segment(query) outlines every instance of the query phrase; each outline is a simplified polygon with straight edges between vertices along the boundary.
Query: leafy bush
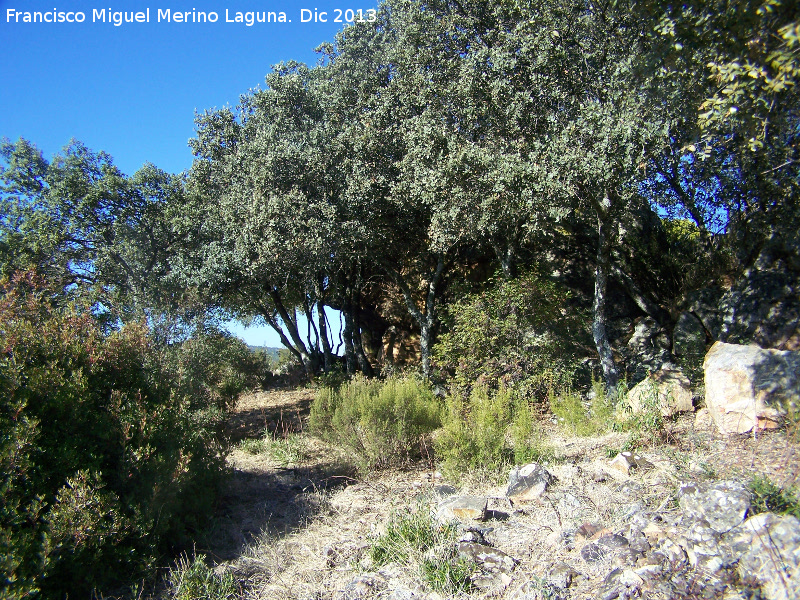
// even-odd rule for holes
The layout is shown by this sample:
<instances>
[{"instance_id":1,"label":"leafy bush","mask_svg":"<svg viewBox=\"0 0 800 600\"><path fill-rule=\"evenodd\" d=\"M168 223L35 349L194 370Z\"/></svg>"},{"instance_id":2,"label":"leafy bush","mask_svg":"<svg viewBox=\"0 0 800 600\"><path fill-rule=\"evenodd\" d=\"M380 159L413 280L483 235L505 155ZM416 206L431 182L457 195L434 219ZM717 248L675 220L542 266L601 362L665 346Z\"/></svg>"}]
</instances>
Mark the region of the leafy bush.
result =
<instances>
[{"instance_id":1,"label":"leafy bush","mask_svg":"<svg viewBox=\"0 0 800 600\"><path fill-rule=\"evenodd\" d=\"M183 343L176 346L168 356L170 360L169 366L174 372L175 381L179 387L181 395L191 398L199 405L215 404L221 409L227 409L243 391L257 387L267 378L271 365L271 359L265 352L252 352L243 341L229 333L212 328L208 328L198 332Z\"/></svg>"},{"instance_id":2,"label":"leafy bush","mask_svg":"<svg viewBox=\"0 0 800 600\"><path fill-rule=\"evenodd\" d=\"M358 378L338 387L324 387L318 390L316 398L311 407L310 424L313 431L325 439L353 451L360 469L367 470L405 463L422 456L429 434L441 425L441 409L428 384L418 379L410 378L391 378L383 382Z\"/></svg>"},{"instance_id":3,"label":"leafy bush","mask_svg":"<svg viewBox=\"0 0 800 600\"><path fill-rule=\"evenodd\" d=\"M475 386L466 402L459 396L450 396L447 400L447 417L442 431L435 436L434 443L437 458L442 461L442 469L450 476L472 469L495 471L502 470L513 461L526 462L533 460L542 460L552 454L547 447L532 439L536 428L531 408L527 400L518 397L510 390L502 388L495 393L482 386Z\"/></svg>"},{"instance_id":4,"label":"leafy bush","mask_svg":"<svg viewBox=\"0 0 800 600\"><path fill-rule=\"evenodd\" d=\"M573 307L568 307L569 294L554 283L530 273L513 280L499 279L484 292L471 295L448 306L442 319L446 330L434 349L434 363L450 380L455 392L467 398L473 386L512 389L522 397L546 401L550 390L562 387L573 380L581 340L590 345L587 335L588 319Z\"/></svg>"},{"instance_id":5,"label":"leafy bush","mask_svg":"<svg viewBox=\"0 0 800 600\"><path fill-rule=\"evenodd\" d=\"M786 488L781 488L765 476L754 476L748 484L750 490L752 494L752 510L754 514L770 511L779 514L788 514L800 519L800 498L798 494L799 490L793 486Z\"/></svg>"},{"instance_id":6,"label":"leafy bush","mask_svg":"<svg viewBox=\"0 0 800 600\"><path fill-rule=\"evenodd\" d=\"M182 542L212 507L224 460L218 429L222 414L216 404L182 396L161 350L152 343L144 326L130 325L107 336L88 311L72 307L58 308L53 301L60 298L31 273L0 283L0 457L2 500L0 504L0 562L3 568L0 597L23 598L38 592L43 598L61 598L64 594L88 596L94 590L107 589L147 570L160 553Z\"/></svg>"}]
</instances>

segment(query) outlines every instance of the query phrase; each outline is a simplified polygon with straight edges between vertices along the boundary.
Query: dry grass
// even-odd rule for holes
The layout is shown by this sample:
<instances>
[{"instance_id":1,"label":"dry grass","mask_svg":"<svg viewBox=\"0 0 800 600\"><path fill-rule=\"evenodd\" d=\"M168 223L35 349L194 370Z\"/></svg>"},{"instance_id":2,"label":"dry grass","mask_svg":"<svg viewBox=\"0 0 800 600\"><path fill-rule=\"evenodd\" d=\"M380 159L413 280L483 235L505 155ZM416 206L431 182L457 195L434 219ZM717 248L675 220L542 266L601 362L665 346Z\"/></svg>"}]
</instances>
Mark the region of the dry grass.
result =
<instances>
[{"instance_id":1,"label":"dry grass","mask_svg":"<svg viewBox=\"0 0 800 600\"><path fill-rule=\"evenodd\" d=\"M343 592L356 577L373 571L368 556L369 541L381 532L394 512L424 506L434 485L443 483L436 473L421 465L411 470L384 472L358 481L347 468L347 457L302 432L312 391L259 393L242 400L232 421L241 438L263 435L265 428L275 435L302 437L304 446L302 461L288 466L267 453L255 455L236 449L229 458L233 473L213 532L197 547L217 562L217 571L230 570L243 586L245 599L344 599ZM668 422L667 443L640 451L655 467L629 477L609 468L608 450L622 447L627 434L612 433L601 437L572 437L553 424L543 424L544 433L555 452L555 460L546 466L558 480L541 502L514 508L505 498L505 488L500 478L479 474L448 482L462 493L488 495L492 519L479 526L492 529L485 536L492 545L521 561L508 588L493 592L495 597L510 598L524 585L537 578L545 578L554 564L565 561L584 575L572 590L573 598L594 595L603 578L613 567L610 558L591 565L580 559L580 549L589 542L574 533L583 523L595 523L607 531L623 533L629 514L638 508L674 510L672 499L678 483L691 479L733 477L747 479L755 473L765 474L781 486L798 482L798 442L784 431L726 438L696 426L692 415ZM442 596L425 588L416 570L390 564L373 576L379 585L368 597L390 597L391 591L401 589L414 594L399 597L437 599ZM471 597L488 597L485 592L475 591Z\"/></svg>"}]
</instances>

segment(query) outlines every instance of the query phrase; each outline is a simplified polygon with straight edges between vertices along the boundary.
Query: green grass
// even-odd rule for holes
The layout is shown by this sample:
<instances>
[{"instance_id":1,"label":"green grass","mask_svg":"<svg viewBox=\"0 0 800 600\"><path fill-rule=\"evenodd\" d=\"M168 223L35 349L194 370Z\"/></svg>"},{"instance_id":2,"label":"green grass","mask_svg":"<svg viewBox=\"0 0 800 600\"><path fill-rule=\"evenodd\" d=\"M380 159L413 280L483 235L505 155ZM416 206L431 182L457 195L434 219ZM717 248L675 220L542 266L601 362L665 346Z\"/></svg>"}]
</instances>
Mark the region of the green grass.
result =
<instances>
[{"instance_id":1,"label":"green grass","mask_svg":"<svg viewBox=\"0 0 800 600\"><path fill-rule=\"evenodd\" d=\"M211 568L206 565L203 555L199 555L190 560L189 555L183 555L178 560L175 566L171 568L167 578L170 597L176 600L227 600L236 596L239 591L237 583L233 573L225 572L221 575L216 574Z\"/></svg>"},{"instance_id":2,"label":"green grass","mask_svg":"<svg viewBox=\"0 0 800 600\"><path fill-rule=\"evenodd\" d=\"M426 510L420 509L416 511L406 511L392 515L384 533L373 539L369 551L370 558L377 567L392 563L418 567L423 579L431 589L451 596L461 592L467 592L471 587L470 575L474 569L474 564L458 556L456 544L458 529L454 524L441 524Z\"/></svg>"},{"instance_id":3,"label":"green grass","mask_svg":"<svg viewBox=\"0 0 800 600\"><path fill-rule=\"evenodd\" d=\"M294 434L288 434L284 437L274 435L266 431L262 438L251 438L243 440L238 447L246 453L254 455L265 454L277 462L282 466L286 466L302 462L307 459L307 454L304 440L301 436Z\"/></svg>"},{"instance_id":4,"label":"green grass","mask_svg":"<svg viewBox=\"0 0 800 600\"><path fill-rule=\"evenodd\" d=\"M793 485L783 489L766 477L756 475L749 481L748 486L752 494L751 504L753 513L770 512L791 515L800 519L800 500L798 500L798 491Z\"/></svg>"}]
</instances>

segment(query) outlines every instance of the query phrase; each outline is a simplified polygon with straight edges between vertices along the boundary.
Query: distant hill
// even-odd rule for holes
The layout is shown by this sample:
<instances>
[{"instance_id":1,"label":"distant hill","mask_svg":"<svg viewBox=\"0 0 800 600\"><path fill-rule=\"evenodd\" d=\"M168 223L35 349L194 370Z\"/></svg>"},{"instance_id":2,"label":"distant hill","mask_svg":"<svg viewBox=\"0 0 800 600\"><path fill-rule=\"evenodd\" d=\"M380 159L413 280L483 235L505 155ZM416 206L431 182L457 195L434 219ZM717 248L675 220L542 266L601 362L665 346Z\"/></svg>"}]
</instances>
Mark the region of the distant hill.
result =
<instances>
[{"instance_id":1,"label":"distant hill","mask_svg":"<svg viewBox=\"0 0 800 600\"><path fill-rule=\"evenodd\" d=\"M248 347L251 351L255 352L259 351L267 353L273 361L278 361L280 351L284 348L279 348L264 346L260 346L248 345Z\"/></svg>"}]
</instances>

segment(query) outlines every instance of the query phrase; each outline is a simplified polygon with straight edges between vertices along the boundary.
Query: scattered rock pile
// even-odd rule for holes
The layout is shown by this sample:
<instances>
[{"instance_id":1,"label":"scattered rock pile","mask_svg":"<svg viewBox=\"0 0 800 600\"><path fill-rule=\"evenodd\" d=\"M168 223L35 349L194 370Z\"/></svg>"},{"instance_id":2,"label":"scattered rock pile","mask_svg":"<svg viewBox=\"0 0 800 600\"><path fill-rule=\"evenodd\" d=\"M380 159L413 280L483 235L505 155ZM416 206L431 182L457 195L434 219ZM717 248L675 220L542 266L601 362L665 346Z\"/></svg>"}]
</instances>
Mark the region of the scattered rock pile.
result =
<instances>
[{"instance_id":1,"label":"scattered rock pile","mask_svg":"<svg viewBox=\"0 0 800 600\"><path fill-rule=\"evenodd\" d=\"M499 548L508 536L525 536L524 516L565 499L554 476L542 466L534 463L511 470L505 498L450 495L432 506L433 513L442 521L458 520L461 533L457 547L459 556L473 564L472 586L490 595L517 600L567 600L573 598L668 600L678 598L704 598L786 600L800 598L800 519L768 513L752 515L751 492L738 481L687 482L677 489L671 505L651 509L635 499L620 508L625 515L610 528L602 523L587 522L575 528L554 529L547 539L554 561L544 553L536 561L549 565L541 577L519 572L517 566L530 556L514 556ZM339 600L381 597L401 600L442 598L439 594L406 588L392 574L392 565L378 572L358 575L335 597ZM508 512L486 510L487 505L505 502ZM627 485L635 496L637 485L630 481Z\"/></svg>"}]
</instances>

